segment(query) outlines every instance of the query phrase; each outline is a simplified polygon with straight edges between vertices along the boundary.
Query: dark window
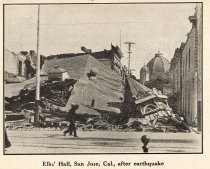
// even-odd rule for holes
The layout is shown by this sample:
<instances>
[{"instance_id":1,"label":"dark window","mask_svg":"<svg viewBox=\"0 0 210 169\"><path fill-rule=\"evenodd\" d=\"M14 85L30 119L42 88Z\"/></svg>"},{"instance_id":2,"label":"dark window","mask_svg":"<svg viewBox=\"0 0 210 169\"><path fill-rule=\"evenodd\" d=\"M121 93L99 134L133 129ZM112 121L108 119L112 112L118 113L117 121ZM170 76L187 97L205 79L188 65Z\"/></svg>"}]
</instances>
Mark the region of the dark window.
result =
<instances>
[{"instance_id":1,"label":"dark window","mask_svg":"<svg viewBox=\"0 0 210 169\"><path fill-rule=\"evenodd\" d=\"M188 99L187 96L185 96L185 111L188 116L188 100L187 100ZM185 91L186 92L186 91ZM186 95L187 95L187 94Z\"/></svg>"},{"instance_id":2,"label":"dark window","mask_svg":"<svg viewBox=\"0 0 210 169\"><path fill-rule=\"evenodd\" d=\"M185 105L185 95L184 97L184 107L183 111L184 109L184 113L186 116Z\"/></svg>"},{"instance_id":3,"label":"dark window","mask_svg":"<svg viewBox=\"0 0 210 169\"><path fill-rule=\"evenodd\" d=\"M19 66L18 67L19 71L18 69L19 73L18 71L19 75L22 75L22 61L19 61Z\"/></svg>"},{"instance_id":4,"label":"dark window","mask_svg":"<svg viewBox=\"0 0 210 169\"><path fill-rule=\"evenodd\" d=\"M186 64L185 69L185 73L187 73L188 65L187 66L188 62L188 56L186 54Z\"/></svg>"},{"instance_id":5,"label":"dark window","mask_svg":"<svg viewBox=\"0 0 210 169\"><path fill-rule=\"evenodd\" d=\"M188 115L189 113L191 119L192 115L191 117L190 105L191 105L190 93L188 95Z\"/></svg>"},{"instance_id":6,"label":"dark window","mask_svg":"<svg viewBox=\"0 0 210 169\"><path fill-rule=\"evenodd\" d=\"M183 112L186 116L185 107L185 97L183 95Z\"/></svg>"},{"instance_id":7,"label":"dark window","mask_svg":"<svg viewBox=\"0 0 210 169\"><path fill-rule=\"evenodd\" d=\"M190 48L189 50L189 71L190 69Z\"/></svg>"},{"instance_id":8,"label":"dark window","mask_svg":"<svg viewBox=\"0 0 210 169\"><path fill-rule=\"evenodd\" d=\"M183 60L182 69L183 77L184 79L184 66L185 62L184 64L184 58Z\"/></svg>"}]
</instances>

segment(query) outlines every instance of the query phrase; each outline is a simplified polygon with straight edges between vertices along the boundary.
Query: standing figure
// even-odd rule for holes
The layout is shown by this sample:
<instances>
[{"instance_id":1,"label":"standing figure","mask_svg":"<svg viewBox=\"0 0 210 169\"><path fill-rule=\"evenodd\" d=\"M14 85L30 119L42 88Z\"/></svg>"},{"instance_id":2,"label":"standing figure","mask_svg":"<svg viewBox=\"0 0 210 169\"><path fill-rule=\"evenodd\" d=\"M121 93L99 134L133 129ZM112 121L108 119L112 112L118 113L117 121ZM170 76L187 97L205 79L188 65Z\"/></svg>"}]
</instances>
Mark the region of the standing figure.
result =
<instances>
[{"instance_id":1,"label":"standing figure","mask_svg":"<svg viewBox=\"0 0 210 169\"><path fill-rule=\"evenodd\" d=\"M5 130L5 148L9 148L11 145L11 143L8 138L6 131L6 128Z\"/></svg>"},{"instance_id":2,"label":"standing figure","mask_svg":"<svg viewBox=\"0 0 210 169\"><path fill-rule=\"evenodd\" d=\"M29 79L30 78L31 66L31 62L29 56L26 56L26 58L24 62L25 62L26 70L26 78Z\"/></svg>"},{"instance_id":3,"label":"standing figure","mask_svg":"<svg viewBox=\"0 0 210 169\"><path fill-rule=\"evenodd\" d=\"M69 128L66 130L65 130L63 134L64 134L64 137L68 132L71 136L73 131L74 133L74 137L78 137L76 133L76 129L75 122L76 111L79 107L78 105L74 104L73 105L72 103L71 108L68 113L67 118L67 119L70 123Z\"/></svg>"},{"instance_id":4,"label":"standing figure","mask_svg":"<svg viewBox=\"0 0 210 169\"><path fill-rule=\"evenodd\" d=\"M91 102L91 107L94 107L95 103L95 99L92 99Z\"/></svg>"}]
</instances>

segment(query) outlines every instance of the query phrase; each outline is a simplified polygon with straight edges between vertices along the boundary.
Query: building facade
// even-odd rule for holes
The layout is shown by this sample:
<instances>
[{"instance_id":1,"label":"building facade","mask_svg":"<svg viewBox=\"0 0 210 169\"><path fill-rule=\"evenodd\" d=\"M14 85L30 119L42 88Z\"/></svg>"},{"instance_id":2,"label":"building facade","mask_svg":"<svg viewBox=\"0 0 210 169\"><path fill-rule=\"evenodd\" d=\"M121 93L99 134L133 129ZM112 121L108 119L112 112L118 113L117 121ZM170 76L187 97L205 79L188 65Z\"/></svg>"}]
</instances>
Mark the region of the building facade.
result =
<instances>
[{"instance_id":1,"label":"building facade","mask_svg":"<svg viewBox=\"0 0 210 169\"><path fill-rule=\"evenodd\" d=\"M86 49L85 47L81 47L81 50L86 53L89 54L108 67L112 69L117 71L120 75L122 70L121 58L123 58L123 55L119 47L117 46L115 46L111 44L111 49L109 50L104 49L103 51L94 52L93 53L91 49Z\"/></svg>"},{"instance_id":2,"label":"building facade","mask_svg":"<svg viewBox=\"0 0 210 169\"><path fill-rule=\"evenodd\" d=\"M196 15L197 21L196 25L197 39L196 37L197 48L196 50L198 62L197 67L197 82L198 86L197 94L198 92L197 97L198 101L197 102L198 105L197 106L198 111L197 118L198 127L198 131L202 131L202 127L203 111L203 26L202 28L203 24L202 7L201 5L197 5L196 10Z\"/></svg>"},{"instance_id":3,"label":"building facade","mask_svg":"<svg viewBox=\"0 0 210 169\"><path fill-rule=\"evenodd\" d=\"M28 78L33 78L36 72L36 65L37 55L35 51L34 50L26 51L21 51L18 53L16 53L9 51L7 48L4 53L4 71L8 73L12 74L16 76L20 76ZM42 54L40 57L40 69L44 63L44 58L45 58Z\"/></svg>"},{"instance_id":4,"label":"building facade","mask_svg":"<svg viewBox=\"0 0 210 169\"><path fill-rule=\"evenodd\" d=\"M194 125L196 122L197 116L196 118L197 112L197 79L196 66L195 39L195 30L194 26L193 26L190 33L189 33L187 41L184 48L182 52L182 77L183 77L182 82L182 87L183 85L182 92L182 102L183 100L182 110L185 115L186 119L188 123Z\"/></svg>"},{"instance_id":5,"label":"building facade","mask_svg":"<svg viewBox=\"0 0 210 169\"><path fill-rule=\"evenodd\" d=\"M172 108L174 113L179 114L181 113L182 101L182 66L182 51L185 45L185 43L181 43L181 44L180 48L177 48L174 53L173 57L171 60L169 73L171 81L172 87L172 94L169 98L170 105Z\"/></svg>"},{"instance_id":6,"label":"building facade","mask_svg":"<svg viewBox=\"0 0 210 169\"><path fill-rule=\"evenodd\" d=\"M4 53L4 70L5 72L14 74L16 76L25 76L25 65L24 60L25 62L25 56L21 53L17 54L8 50L7 48Z\"/></svg>"},{"instance_id":7,"label":"building facade","mask_svg":"<svg viewBox=\"0 0 210 169\"><path fill-rule=\"evenodd\" d=\"M170 74L172 78L173 89L173 93L174 97L177 96L176 104L177 112L184 114L185 117L188 124L195 126L197 126L198 131L202 131L202 103L203 105L202 96L202 60L203 56L202 49L202 5L197 4L194 15L189 17L189 21L192 23L192 27L190 33L188 33L186 42L182 44L180 48L176 49L174 56L171 61Z\"/></svg>"}]
</instances>

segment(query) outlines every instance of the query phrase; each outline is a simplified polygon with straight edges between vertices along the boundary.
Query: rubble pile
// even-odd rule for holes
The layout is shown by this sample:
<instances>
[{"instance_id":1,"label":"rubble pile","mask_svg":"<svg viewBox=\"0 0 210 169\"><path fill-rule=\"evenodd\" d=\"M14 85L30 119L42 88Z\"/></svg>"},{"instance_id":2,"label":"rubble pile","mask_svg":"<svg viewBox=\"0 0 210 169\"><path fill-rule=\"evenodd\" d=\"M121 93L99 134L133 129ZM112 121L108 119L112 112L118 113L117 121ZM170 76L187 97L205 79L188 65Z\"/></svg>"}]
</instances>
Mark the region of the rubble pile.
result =
<instances>
[{"instance_id":1,"label":"rubble pile","mask_svg":"<svg viewBox=\"0 0 210 169\"><path fill-rule=\"evenodd\" d=\"M46 72L51 69L57 64L66 70L68 74L72 79L66 79L62 81L55 81L43 79L40 85L40 127L45 128L53 128L62 129L68 126L69 122L65 118L68 110L70 109L72 103L78 104L79 108L76 113L76 125L79 130L87 131L98 130L132 131L173 132L189 132L190 130L183 119L172 113L172 111L167 102L167 97L155 89L152 90L141 84L129 77L125 77L125 82L118 73L108 68L90 55L83 55L81 56L51 60L47 60L43 66L46 70ZM23 87L21 85L16 94L12 93L7 97L5 97L5 110L17 113L24 114L25 121L22 121L22 128L28 128L32 127L28 124L33 124L35 111L35 95L36 83L26 79L22 84L27 84ZM20 126L21 121L17 122ZM12 122L8 122L12 126Z\"/></svg>"},{"instance_id":2,"label":"rubble pile","mask_svg":"<svg viewBox=\"0 0 210 169\"><path fill-rule=\"evenodd\" d=\"M185 123L183 118L176 115L172 113L172 110L169 106L167 102L167 96L163 95L155 89L151 90L149 89L144 93L144 97L142 97L142 93L138 92L138 94L132 96L132 101L134 101L134 109L131 110L136 112L134 119L128 116L127 120L124 120L124 123L119 123L119 119L123 119L123 113L114 113L107 111L98 110L92 106L92 110L98 111L98 114L77 114L76 120L76 125L79 130L86 131L103 130L116 131L120 131L157 132L191 132L190 128ZM48 129L57 129L61 130L69 126L69 122L65 119L67 112L61 109L68 101L71 96L72 91L76 82L75 80L66 80L62 81L42 81L41 86L40 117L40 127ZM33 129L33 119L35 111L35 105L34 101L35 95L35 83L30 83L24 87L21 91L19 95L9 98L5 98L6 110L11 110L14 112L21 112L18 114L13 113L13 117L7 117L6 120L9 128L18 129ZM12 122L12 118L16 118L16 122ZM11 111L9 115L12 115Z\"/></svg>"},{"instance_id":3,"label":"rubble pile","mask_svg":"<svg viewBox=\"0 0 210 169\"><path fill-rule=\"evenodd\" d=\"M185 122L183 117L179 117L178 115L173 113L167 101L168 97L164 95L159 91L158 92L155 88L152 90L139 83L133 79L128 79L128 83L130 84L131 90L131 96L132 94L131 103L132 101L134 106L133 110L137 119L134 123L133 121L131 126L130 122L126 125L137 130L138 131L142 131L163 132L188 132L192 131L190 129Z\"/></svg>"},{"instance_id":4,"label":"rubble pile","mask_svg":"<svg viewBox=\"0 0 210 169\"><path fill-rule=\"evenodd\" d=\"M76 111L78 124L84 126L88 118L94 118L103 114L104 121L109 125L110 121L116 117L109 114L120 114L120 108L117 104L122 102L119 98L123 97L123 82L121 77L117 72L100 62L90 55L86 54L80 56L51 59L47 59L44 64L40 78L42 78L40 93L40 119L42 119L43 127L66 126L68 123L65 118L67 111L71 108L71 104L74 103L79 105L79 109ZM6 84L5 109L14 112L23 112L30 111L32 112L29 118L33 123L33 117L35 110L35 83L31 79L23 82L24 83L17 84L18 88L15 86L10 84ZM71 79L62 81L49 81L47 75L48 72L55 67L55 65L67 71L68 75ZM95 128L103 128L101 123Z\"/></svg>"},{"instance_id":5,"label":"rubble pile","mask_svg":"<svg viewBox=\"0 0 210 169\"><path fill-rule=\"evenodd\" d=\"M141 104L139 104L137 105L140 110L141 114L140 117L142 117L142 125L141 124L142 129L155 132L190 132L190 130L188 126L186 124L183 117L179 117L178 115L173 113L171 108L168 105L166 101L159 101L163 98L160 99L157 95L157 97L150 100L145 102L141 108ZM151 102L149 103L151 104L146 104L147 102ZM152 105L151 103L152 101L153 103ZM157 100L159 100L158 101L154 101ZM144 122L145 125L143 125Z\"/></svg>"},{"instance_id":6,"label":"rubble pile","mask_svg":"<svg viewBox=\"0 0 210 169\"><path fill-rule=\"evenodd\" d=\"M191 131L184 121L178 116L167 116L165 117L160 117L156 118L152 123L155 131L156 130L162 132L189 132Z\"/></svg>"},{"instance_id":7,"label":"rubble pile","mask_svg":"<svg viewBox=\"0 0 210 169\"><path fill-rule=\"evenodd\" d=\"M53 105L60 106L65 106L71 94L71 92L76 82L76 80L71 79L67 79L63 81L55 81L53 82L48 80L44 81L41 82L40 87L41 102L40 105L42 108L46 108L46 101L47 99L48 103ZM24 110L25 109L35 110L35 90L36 86L35 82L25 85L25 86L20 92L19 94L11 97L5 97L5 108L6 110L10 110L14 112L19 112Z\"/></svg>"}]
</instances>

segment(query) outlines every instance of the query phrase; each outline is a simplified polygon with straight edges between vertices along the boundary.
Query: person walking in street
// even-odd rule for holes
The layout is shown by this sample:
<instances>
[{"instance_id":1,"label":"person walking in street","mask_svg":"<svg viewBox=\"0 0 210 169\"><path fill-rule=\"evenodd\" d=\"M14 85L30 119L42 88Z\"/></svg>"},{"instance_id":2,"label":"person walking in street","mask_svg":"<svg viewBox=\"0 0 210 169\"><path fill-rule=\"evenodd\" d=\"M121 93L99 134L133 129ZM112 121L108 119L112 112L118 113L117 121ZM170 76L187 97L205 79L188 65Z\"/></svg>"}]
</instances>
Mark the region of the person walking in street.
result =
<instances>
[{"instance_id":1,"label":"person walking in street","mask_svg":"<svg viewBox=\"0 0 210 169\"><path fill-rule=\"evenodd\" d=\"M67 119L70 123L69 128L66 130L65 130L63 134L64 134L64 137L68 132L70 136L71 134L72 136L72 132L74 133L74 137L78 137L76 133L76 129L75 122L76 110L80 107L76 104L72 104L71 107L71 108L68 113L67 115Z\"/></svg>"}]
</instances>

